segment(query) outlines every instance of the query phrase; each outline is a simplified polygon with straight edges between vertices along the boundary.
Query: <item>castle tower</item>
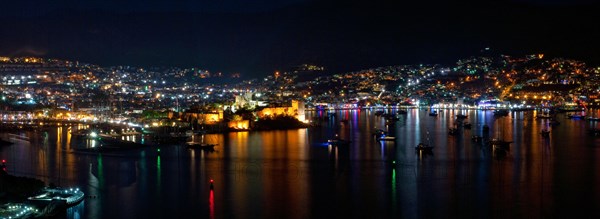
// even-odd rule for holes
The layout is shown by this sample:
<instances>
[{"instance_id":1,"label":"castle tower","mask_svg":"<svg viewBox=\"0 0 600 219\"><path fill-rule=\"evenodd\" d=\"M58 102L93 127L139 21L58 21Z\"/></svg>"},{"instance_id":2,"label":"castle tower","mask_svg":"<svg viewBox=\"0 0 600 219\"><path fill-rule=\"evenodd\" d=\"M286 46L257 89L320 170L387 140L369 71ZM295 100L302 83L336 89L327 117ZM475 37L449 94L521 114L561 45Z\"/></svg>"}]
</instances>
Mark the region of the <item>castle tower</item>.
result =
<instances>
[{"instance_id":1,"label":"castle tower","mask_svg":"<svg viewBox=\"0 0 600 219\"><path fill-rule=\"evenodd\" d=\"M306 122L305 111L305 105L303 101L296 100L292 100L292 109L294 109L297 113L297 119L302 122Z\"/></svg>"}]
</instances>

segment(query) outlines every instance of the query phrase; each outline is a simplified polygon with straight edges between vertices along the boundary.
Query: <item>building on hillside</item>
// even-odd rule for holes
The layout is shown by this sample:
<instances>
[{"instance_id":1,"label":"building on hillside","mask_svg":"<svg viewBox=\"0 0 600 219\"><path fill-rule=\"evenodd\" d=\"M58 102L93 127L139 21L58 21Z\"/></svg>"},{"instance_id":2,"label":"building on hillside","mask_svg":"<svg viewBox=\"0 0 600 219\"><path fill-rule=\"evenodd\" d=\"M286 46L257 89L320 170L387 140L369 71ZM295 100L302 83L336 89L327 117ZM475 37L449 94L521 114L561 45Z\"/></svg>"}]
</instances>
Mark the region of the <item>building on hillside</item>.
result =
<instances>
[{"instance_id":1,"label":"building on hillside","mask_svg":"<svg viewBox=\"0 0 600 219\"><path fill-rule=\"evenodd\" d=\"M214 125L222 121L223 121L224 116L223 114L223 110L217 110L219 111L207 112L187 112L183 113L182 118L186 121L196 122L197 124Z\"/></svg>"},{"instance_id":2,"label":"building on hillside","mask_svg":"<svg viewBox=\"0 0 600 219\"><path fill-rule=\"evenodd\" d=\"M257 113L258 118L262 118L270 116L285 115L294 117L298 119L298 120L302 122L306 122L305 109L305 103L301 101L296 100L292 100L290 106L286 106L268 107L264 108Z\"/></svg>"}]
</instances>

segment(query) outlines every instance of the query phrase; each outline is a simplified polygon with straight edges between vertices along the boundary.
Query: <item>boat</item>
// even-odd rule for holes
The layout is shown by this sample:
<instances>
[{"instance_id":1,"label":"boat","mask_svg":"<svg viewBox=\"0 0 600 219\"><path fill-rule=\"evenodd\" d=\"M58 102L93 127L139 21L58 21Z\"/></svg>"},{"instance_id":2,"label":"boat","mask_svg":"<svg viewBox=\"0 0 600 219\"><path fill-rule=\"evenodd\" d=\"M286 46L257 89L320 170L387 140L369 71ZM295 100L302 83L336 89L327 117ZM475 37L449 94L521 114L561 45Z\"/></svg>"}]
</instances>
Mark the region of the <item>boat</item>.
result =
<instances>
[{"instance_id":1,"label":"boat","mask_svg":"<svg viewBox=\"0 0 600 219\"><path fill-rule=\"evenodd\" d=\"M2 140L4 139L0 138L0 146L6 146L14 144L13 142Z\"/></svg>"},{"instance_id":2,"label":"boat","mask_svg":"<svg viewBox=\"0 0 600 219\"><path fill-rule=\"evenodd\" d=\"M378 129L373 132L373 136L377 136L386 135L387 133L386 131L381 129Z\"/></svg>"},{"instance_id":3,"label":"boat","mask_svg":"<svg viewBox=\"0 0 600 219\"><path fill-rule=\"evenodd\" d=\"M170 135L169 136L173 138L186 138L191 137L187 135L186 132L172 132L168 134Z\"/></svg>"},{"instance_id":4,"label":"boat","mask_svg":"<svg viewBox=\"0 0 600 219\"><path fill-rule=\"evenodd\" d=\"M490 140L488 143L494 150L500 150L509 151L511 142L513 141L506 141L502 139L501 139L504 135L503 131L502 130L502 125L497 126L500 127L497 131L497 137Z\"/></svg>"},{"instance_id":5,"label":"boat","mask_svg":"<svg viewBox=\"0 0 600 219\"><path fill-rule=\"evenodd\" d=\"M397 114L406 114L409 112L407 110L401 109L397 111Z\"/></svg>"},{"instance_id":6,"label":"boat","mask_svg":"<svg viewBox=\"0 0 600 219\"><path fill-rule=\"evenodd\" d=\"M471 129L472 128L472 124L468 122L464 122L466 123L463 123L463 127L466 129Z\"/></svg>"},{"instance_id":7,"label":"boat","mask_svg":"<svg viewBox=\"0 0 600 219\"><path fill-rule=\"evenodd\" d=\"M60 202L68 207L73 206L81 202L85 197L83 192L77 188L73 189L74 188L65 189L57 187L55 188L48 188L43 189L40 194L34 196L28 197L28 200L35 203L56 202L56 201Z\"/></svg>"},{"instance_id":8,"label":"boat","mask_svg":"<svg viewBox=\"0 0 600 219\"><path fill-rule=\"evenodd\" d=\"M484 126L483 124L482 130L485 131L489 131L489 127L486 123Z\"/></svg>"},{"instance_id":9,"label":"boat","mask_svg":"<svg viewBox=\"0 0 600 219\"><path fill-rule=\"evenodd\" d=\"M329 139L328 142L329 145L334 146L348 146L350 143L351 142L346 140L340 139Z\"/></svg>"},{"instance_id":10,"label":"boat","mask_svg":"<svg viewBox=\"0 0 600 219\"><path fill-rule=\"evenodd\" d=\"M585 119L585 116L584 116L580 114L568 114L567 117L571 119Z\"/></svg>"},{"instance_id":11,"label":"boat","mask_svg":"<svg viewBox=\"0 0 600 219\"><path fill-rule=\"evenodd\" d=\"M459 134L459 130L456 128L449 128L448 134L451 135L453 135L454 136Z\"/></svg>"},{"instance_id":12,"label":"boat","mask_svg":"<svg viewBox=\"0 0 600 219\"><path fill-rule=\"evenodd\" d=\"M377 140L382 141L395 141L396 139L397 138L393 136L389 136L383 135L379 137L378 136Z\"/></svg>"},{"instance_id":13,"label":"boat","mask_svg":"<svg viewBox=\"0 0 600 219\"><path fill-rule=\"evenodd\" d=\"M193 130L192 128L193 135L202 135L207 134L207 131L205 130Z\"/></svg>"},{"instance_id":14,"label":"boat","mask_svg":"<svg viewBox=\"0 0 600 219\"><path fill-rule=\"evenodd\" d=\"M510 149L510 144L513 142L509 141L506 141L496 138L492 139L487 143L489 143L491 147L492 146L494 150L504 150L509 151Z\"/></svg>"},{"instance_id":15,"label":"boat","mask_svg":"<svg viewBox=\"0 0 600 219\"><path fill-rule=\"evenodd\" d=\"M502 159L507 156L507 152L508 150L496 147L493 148L493 153L496 158L500 160L501 159Z\"/></svg>"},{"instance_id":16,"label":"boat","mask_svg":"<svg viewBox=\"0 0 600 219\"><path fill-rule=\"evenodd\" d=\"M464 119L468 117L467 115L459 114L455 116L458 118L456 119Z\"/></svg>"},{"instance_id":17,"label":"boat","mask_svg":"<svg viewBox=\"0 0 600 219\"><path fill-rule=\"evenodd\" d=\"M600 121L600 118L598 117L588 117L590 118L586 118L586 120L591 121Z\"/></svg>"},{"instance_id":18,"label":"boat","mask_svg":"<svg viewBox=\"0 0 600 219\"><path fill-rule=\"evenodd\" d=\"M215 148L216 144L212 144L201 142L187 142L186 144L189 149L194 149L211 150Z\"/></svg>"},{"instance_id":19,"label":"boat","mask_svg":"<svg viewBox=\"0 0 600 219\"><path fill-rule=\"evenodd\" d=\"M555 110L560 113L569 112L579 112L584 111L584 108L574 107L560 107Z\"/></svg>"},{"instance_id":20,"label":"boat","mask_svg":"<svg viewBox=\"0 0 600 219\"><path fill-rule=\"evenodd\" d=\"M542 113L542 114L536 116L536 118L541 119L552 119L552 116L551 115L546 113Z\"/></svg>"},{"instance_id":21,"label":"boat","mask_svg":"<svg viewBox=\"0 0 600 219\"><path fill-rule=\"evenodd\" d=\"M195 141L196 137L197 136L193 136L191 140L192 141L187 142L186 144L189 149L198 149L209 150L213 150L214 148L217 144L212 144L204 142L205 136L203 135L200 136L200 141Z\"/></svg>"},{"instance_id":22,"label":"boat","mask_svg":"<svg viewBox=\"0 0 600 219\"><path fill-rule=\"evenodd\" d=\"M342 139L336 134L337 135L333 138L328 140L327 143L332 146L347 146L349 145L351 141L346 140Z\"/></svg>"},{"instance_id":23,"label":"boat","mask_svg":"<svg viewBox=\"0 0 600 219\"><path fill-rule=\"evenodd\" d=\"M526 108L516 108L510 109L514 112L518 112L527 111L532 111L536 109L534 108L530 108L524 107Z\"/></svg>"},{"instance_id":24,"label":"boat","mask_svg":"<svg viewBox=\"0 0 600 219\"><path fill-rule=\"evenodd\" d=\"M13 203L9 202L0 205L0 218L6 219L7 218L39 218L40 216L38 208L34 206L29 204L19 203Z\"/></svg>"},{"instance_id":25,"label":"boat","mask_svg":"<svg viewBox=\"0 0 600 219\"><path fill-rule=\"evenodd\" d=\"M435 111L431 111L429 114L429 116L435 116L433 117L438 116L438 112L434 110Z\"/></svg>"},{"instance_id":26,"label":"boat","mask_svg":"<svg viewBox=\"0 0 600 219\"><path fill-rule=\"evenodd\" d=\"M81 138L83 138L88 137L91 131L86 129L80 129L78 130L73 130L69 131L72 137Z\"/></svg>"},{"instance_id":27,"label":"boat","mask_svg":"<svg viewBox=\"0 0 600 219\"><path fill-rule=\"evenodd\" d=\"M549 137L550 135L550 131L546 129L542 129L540 135L541 133L542 137Z\"/></svg>"},{"instance_id":28,"label":"boat","mask_svg":"<svg viewBox=\"0 0 600 219\"><path fill-rule=\"evenodd\" d=\"M507 116L509 115L509 111L504 109L500 109L496 110L493 112L494 116Z\"/></svg>"},{"instance_id":29,"label":"boat","mask_svg":"<svg viewBox=\"0 0 600 219\"><path fill-rule=\"evenodd\" d=\"M30 138L24 135L25 134L20 135L14 134L9 133L10 139L22 141L30 141Z\"/></svg>"},{"instance_id":30,"label":"boat","mask_svg":"<svg viewBox=\"0 0 600 219\"><path fill-rule=\"evenodd\" d=\"M596 128L591 128L593 129L589 129L588 132L589 134L593 136L597 136L600 135L600 129Z\"/></svg>"},{"instance_id":31,"label":"boat","mask_svg":"<svg viewBox=\"0 0 600 219\"><path fill-rule=\"evenodd\" d=\"M415 148L416 151L418 152L422 152L431 153L434 147L433 145L432 147L429 136L429 132L427 130L427 144L423 143L422 142L418 144Z\"/></svg>"},{"instance_id":32,"label":"boat","mask_svg":"<svg viewBox=\"0 0 600 219\"><path fill-rule=\"evenodd\" d=\"M473 142L481 142L482 141L482 137L477 135L473 135L471 139Z\"/></svg>"},{"instance_id":33,"label":"boat","mask_svg":"<svg viewBox=\"0 0 600 219\"><path fill-rule=\"evenodd\" d=\"M388 121L399 121L399 119L396 115L392 114L387 114L383 116Z\"/></svg>"},{"instance_id":34,"label":"boat","mask_svg":"<svg viewBox=\"0 0 600 219\"><path fill-rule=\"evenodd\" d=\"M375 110L375 115L378 116L382 116L384 113L384 111L382 110L377 110L376 112Z\"/></svg>"},{"instance_id":35,"label":"boat","mask_svg":"<svg viewBox=\"0 0 600 219\"><path fill-rule=\"evenodd\" d=\"M420 143L414 148L418 151L427 151L431 152L433 148L433 146L423 143Z\"/></svg>"}]
</instances>

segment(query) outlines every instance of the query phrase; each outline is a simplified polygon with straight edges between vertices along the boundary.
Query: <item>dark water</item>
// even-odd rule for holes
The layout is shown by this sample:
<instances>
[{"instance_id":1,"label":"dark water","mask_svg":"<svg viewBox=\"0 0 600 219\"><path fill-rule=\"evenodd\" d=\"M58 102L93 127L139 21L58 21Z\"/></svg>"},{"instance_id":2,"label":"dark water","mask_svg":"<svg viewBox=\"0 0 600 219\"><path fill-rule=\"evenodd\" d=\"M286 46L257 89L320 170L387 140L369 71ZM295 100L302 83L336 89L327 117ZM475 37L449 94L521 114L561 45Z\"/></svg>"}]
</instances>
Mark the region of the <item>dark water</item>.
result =
<instances>
[{"instance_id":1,"label":"dark water","mask_svg":"<svg viewBox=\"0 0 600 219\"><path fill-rule=\"evenodd\" d=\"M507 117L494 118L491 111L461 111L443 110L437 118L431 117L424 110L413 110L392 125L387 125L384 119L367 110L337 111L337 117L323 122L321 127L297 130L228 133L205 136L205 142L218 143L215 152L193 151L181 146L162 147L160 153L153 147L123 152L111 152L100 155L76 152L73 148L84 143L70 137L69 127L55 128L46 132L13 132L28 137L28 140L17 139L7 133L0 136L17 143L0 149L0 157L8 161L8 172L17 175L35 177L64 187L78 186L88 195L97 196L85 200L83 204L67 212L70 218L312 218L320 217L391 218L560 218L581 215L598 219L600 204L600 139L586 134L588 127L600 127L597 123L580 120L570 120L563 114L557 115L561 125L551 128L550 138L542 138L539 131L548 125L548 121L535 119L535 112L516 112ZM496 154L484 144L471 142L471 135L500 138L513 141L510 151L504 156ZM447 131L459 113L468 114L467 120L473 124L472 130L462 129L458 136L449 136ZM349 148L328 147L322 143L336 134L352 141ZM398 141L381 143L373 139L372 132L379 128L388 130ZM414 147L420 142L427 142L427 133L434 148L433 155L415 153ZM483 124L490 125L489 133L482 133ZM210 190L210 179L214 179L214 190ZM314 111L309 117L320 115Z\"/></svg>"}]
</instances>

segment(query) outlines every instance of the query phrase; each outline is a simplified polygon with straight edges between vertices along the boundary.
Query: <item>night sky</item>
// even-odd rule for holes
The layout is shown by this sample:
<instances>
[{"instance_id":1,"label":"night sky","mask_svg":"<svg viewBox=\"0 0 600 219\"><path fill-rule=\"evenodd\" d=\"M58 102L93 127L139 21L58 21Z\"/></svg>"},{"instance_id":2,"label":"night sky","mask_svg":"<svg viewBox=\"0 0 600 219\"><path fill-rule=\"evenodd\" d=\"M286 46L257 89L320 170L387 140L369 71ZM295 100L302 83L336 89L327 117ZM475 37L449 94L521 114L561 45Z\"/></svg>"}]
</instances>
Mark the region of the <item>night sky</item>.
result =
<instances>
[{"instance_id":1,"label":"night sky","mask_svg":"<svg viewBox=\"0 0 600 219\"><path fill-rule=\"evenodd\" d=\"M196 67L227 73L239 72L248 77L264 75L304 63L323 65L332 72L341 72L388 65L428 63L452 63L461 58L479 55L481 50L487 47L500 54L518 55L537 53L580 59L593 64L600 64L600 26L596 22L600 20L600 6L592 1L578 0L529 0L495 1L491 3L456 1L450 3L439 1L418 1L419 3L399 3L395 1L347 1L271 0L248 1L244 0L198 1L187 0L169 1L116 0L92 1L43 0L32 3L17 1L5 3L0 8L0 55L12 56L29 55L76 60L104 65L165 66Z\"/></svg>"}]
</instances>

